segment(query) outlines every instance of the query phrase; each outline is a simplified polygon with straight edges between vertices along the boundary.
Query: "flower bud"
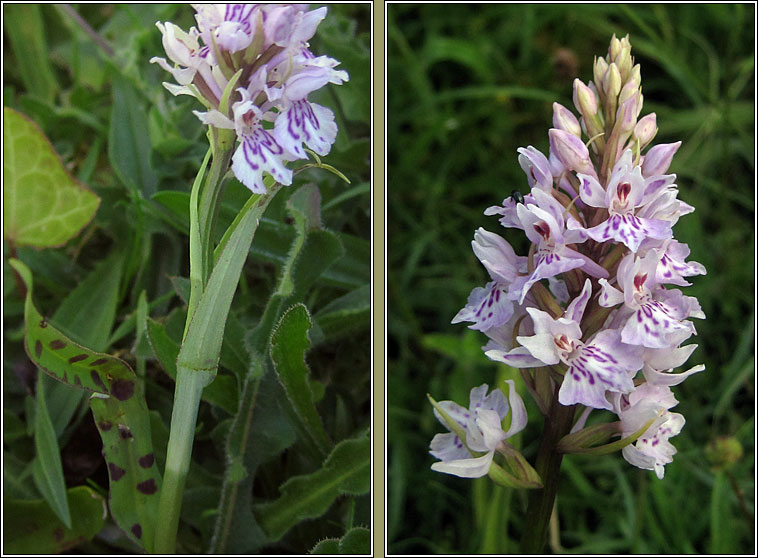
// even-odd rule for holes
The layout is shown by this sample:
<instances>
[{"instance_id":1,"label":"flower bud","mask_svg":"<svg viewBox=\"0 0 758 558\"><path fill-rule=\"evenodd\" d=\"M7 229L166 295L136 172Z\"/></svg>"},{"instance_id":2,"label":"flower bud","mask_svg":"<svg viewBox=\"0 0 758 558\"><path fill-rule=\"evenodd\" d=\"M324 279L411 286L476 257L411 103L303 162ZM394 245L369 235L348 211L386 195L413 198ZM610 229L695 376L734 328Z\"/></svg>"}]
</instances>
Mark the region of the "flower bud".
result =
<instances>
[{"instance_id":1,"label":"flower bud","mask_svg":"<svg viewBox=\"0 0 758 558\"><path fill-rule=\"evenodd\" d=\"M590 159L588 150L584 143L577 137L565 131L553 128L549 130L550 147L551 151L566 169L582 173L596 175L594 168Z\"/></svg>"},{"instance_id":2,"label":"flower bud","mask_svg":"<svg viewBox=\"0 0 758 558\"><path fill-rule=\"evenodd\" d=\"M598 110L598 104L596 95L592 90L579 79L575 79L574 83L573 102L576 108L582 115L586 117L597 114Z\"/></svg>"},{"instance_id":3,"label":"flower bud","mask_svg":"<svg viewBox=\"0 0 758 558\"><path fill-rule=\"evenodd\" d=\"M633 131L637 122L637 106L638 98L633 96L620 103L616 115L616 121L614 129L614 132L618 131L621 137L627 135Z\"/></svg>"},{"instance_id":4,"label":"flower bud","mask_svg":"<svg viewBox=\"0 0 758 558\"><path fill-rule=\"evenodd\" d=\"M581 137L581 127L578 121L571 111L557 102L553 102L553 124L555 128L566 131L578 137Z\"/></svg>"},{"instance_id":5,"label":"flower bud","mask_svg":"<svg viewBox=\"0 0 758 558\"><path fill-rule=\"evenodd\" d=\"M593 72L593 76L594 82L598 88L602 89L602 85L604 77L608 70L608 65L607 61L603 58L596 58L594 63Z\"/></svg>"},{"instance_id":6,"label":"flower bud","mask_svg":"<svg viewBox=\"0 0 758 558\"><path fill-rule=\"evenodd\" d=\"M681 145L681 141L668 144L659 144L651 148L645 156L642 166L643 177L647 177L665 174L668 170L674 155Z\"/></svg>"},{"instance_id":7,"label":"flower bud","mask_svg":"<svg viewBox=\"0 0 758 558\"><path fill-rule=\"evenodd\" d=\"M608 59L611 61L615 61L619 54L622 48L621 41L616 37L615 32L612 37L608 51Z\"/></svg>"},{"instance_id":8,"label":"flower bud","mask_svg":"<svg viewBox=\"0 0 758 558\"><path fill-rule=\"evenodd\" d=\"M630 52L630 47L622 47L620 52L618 56L616 57L615 62L618 67L623 80L626 80L629 75L632 68L633 62Z\"/></svg>"},{"instance_id":9,"label":"flower bud","mask_svg":"<svg viewBox=\"0 0 758 558\"><path fill-rule=\"evenodd\" d=\"M638 121L638 122L634 129L633 136L640 144L640 148L643 148L650 143L658 131L657 126L656 113L650 113Z\"/></svg>"},{"instance_id":10,"label":"flower bud","mask_svg":"<svg viewBox=\"0 0 758 558\"><path fill-rule=\"evenodd\" d=\"M634 83L633 81L628 81L623 87L619 93L618 99L618 103L621 104L634 96L638 96L640 92L639 85Z\"/></svg>"},{"instance_id":11,"label":"flower bud","mask_svg":"<svg viewBox=\"0 0 758 558\"><path fill-rule=\"evenodd\" d=\"M622 85L622 81L618 66L614 63L611 63L603 79L603 89L607 99L615 101L621 90Z\"/></svg>"}]
</instances>

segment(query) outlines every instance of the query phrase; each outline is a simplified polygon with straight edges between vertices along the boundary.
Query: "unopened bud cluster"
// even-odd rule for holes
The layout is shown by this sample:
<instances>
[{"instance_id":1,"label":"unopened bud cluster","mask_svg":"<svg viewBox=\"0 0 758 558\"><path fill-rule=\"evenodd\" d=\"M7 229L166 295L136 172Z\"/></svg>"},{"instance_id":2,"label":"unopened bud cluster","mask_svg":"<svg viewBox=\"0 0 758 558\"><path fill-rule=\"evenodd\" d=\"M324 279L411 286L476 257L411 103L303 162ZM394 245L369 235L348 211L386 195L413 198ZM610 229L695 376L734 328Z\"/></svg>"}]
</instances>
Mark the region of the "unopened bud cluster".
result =
<instances>
[{"instance_id":1,"label":"unopened bud cluster","mask_svg":"<svg viewBox=\"0 0 758 558\"><path fill-rule=\"evenodd\" d=\"M642 154L658 132L655 113L640 117L643 103L640 66L634 63L628 38L612 38L607 57L595 59L593 82L574 81L573 103L580 117L555 102L548 157L531 146L518 149L518 161L526 176L530 191L522 196L517 191L484 213L498 216L502 227L520 229L532 243L527 254L519 256L502 236L479 228L471 247L490 275L490 282L473 290L466 305L453 319L485 333L491 339L483 349L488 358L520 369L527 388L544 414L552 404L584 406L571 436L558 446L565 452L603 449L573 446L571 441L595 439L581 434L589 409L606 409L619 417L609 428L623 440L605 448L621 447L624 458L639 468L654 470L660 479L676 451L669 439L679 433L685 422L683 415L669 411L678 403L670 388L704 368L701 364L679 374L671 371L685 363L697 345L682 345L697 331L689 318L705 318L696 298L684 295L676 286L688 286L687 277L706 274L702 264L687 261L689 247L673 238L672 228L680 217L695 210L677 198L676 174L665 174L680 143L654 145ZM469 410L445 402L458 425L442 420L451 432L432 441L432 454L442 460L434 469L464 477L486 474L480 452L503 448L507 435L496 423L509 410L501 396L480 397L481 388L475 388ZM491 443L473 446L465 441L480 438ZM519 430L525 426L525 417L518 416ZM477 467L465 466L478 458ZM551 401L557 387L558 402Z\"/></svg>"},{"instance_id":2,"label":"unopened bud cluster","mask_svg":"<svg viewBox=\"0 0 758 558\"><path fill-rule=\"evenodd\" d=\"M334 69L340 62L326 56L315 56L309 49L309 42L328 10L324 7L308 12L308 5L294 4L194 4L198 26L186 32L170 22L156 24L163 35L163 45L174 66L158 56L151 59L173 75L178 84L163 83L173 95L186 94L196 97L208 110L203 113L195 112L202 122L213 127L221 147L237 138L240 144L234 154L232 168L236 177L255 193L266 193L262 174L267 171L279 184L290 185L293 171L285 166L285 162L307 158L303 144L319 155L327 155L338 131L331 110L307 100L309 94L329 83L340 84L348 80L347 72Z\"/></svg>"}]
</instances>

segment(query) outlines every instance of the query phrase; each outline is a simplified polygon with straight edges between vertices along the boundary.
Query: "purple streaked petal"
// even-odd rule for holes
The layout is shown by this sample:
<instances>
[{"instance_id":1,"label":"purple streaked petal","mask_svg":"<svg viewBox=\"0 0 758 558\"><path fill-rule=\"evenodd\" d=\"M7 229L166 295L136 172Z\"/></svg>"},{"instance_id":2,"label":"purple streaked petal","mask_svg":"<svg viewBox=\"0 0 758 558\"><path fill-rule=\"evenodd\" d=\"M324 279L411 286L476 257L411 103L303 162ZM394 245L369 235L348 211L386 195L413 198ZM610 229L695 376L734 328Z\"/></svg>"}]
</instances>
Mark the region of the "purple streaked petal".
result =
<instances>
[{"instance_id":1,"label":"purple streaked petal","mask_svg":"<svg viewBox=\"0 0 758 558\"><path fill-rule=\"evenodd\" d=\"M649 237L660 238L660 239L672 237L671 222L640 218L630 213L625 214L614 214L601 224L586 230L587 234L598 242L606 242L612 240L623 243L633 252L637 251L642 241Z\"/></svg>"},{"instance_id":2,"label":"purple streaked petal","mask_svg":"<svg viewBox=\"0 0 758 558\"><path fill-rule=\"evenodd\" d=\"M538 255L535 259L535 268L524 284L519 302L519 304L523 304L524 298L533 284L543 279L555 276L566 271L582 267L586 262L582 259L576 259L563 257L558 253L552 253L548 252Z\"/></svg>"},{"instance_id":3,"label":"purple streaked petal","mask_svg":"<svg viewBox=\"0 0 758 558\"><path fill-rule=\"evenodd\" d=\"M448 416L459 424L461 428L465 428L468 421L471 417L469 410L454 402L445 400L438 403L438 404ZM433 411L435 416L441 424L450 430L450 427L435 408Z\"/></svg>"},{"instance_id":4,"label":"purple streaked petal","mask_svg":"<svg viewBox=\"0 0 758 558\"><path fill-rule=\"evenodd\" d=\"M579 193L581 200L588 205L594 207L607 207L605 199L606 194L605 190L600 184L597 179L589 175L579 173L577 176L580 180Z\"/></svg>"},{"instance_id":5,"label":"purple streaked petal","mask_svg":"<svg viewBox=\"0 0 758 558\"><path fill-rule=\"evenodd\" d=\"M469 458L470 454L469 450L465 447L456 434L452 433L445 433L443 434L436 434L433 438L430 444L430 449L429 453L433 456L442 461L450 461Z\"/></svg>"},{"instance_id":6,"label":"purple streaked petal","mask_svg":"<svg viewBox=\"0 0 758 558\"><path fill-rule=\"evenodd\" d=\"M308 157L302 146L303 143L315 152L322 156L327 155L336 136L337 130L333 113L328 109L319 105L304 100L300 100L295 102L286 110L278 115L274 127L274 136L286 151L301 160Z\"/></svg>"},{"instance_id":7,"label":"purple streaked petal","mask_svg":"<svg viewBox=\"0 0 758 558\"><path fill-rule=\"evenodd\" d=\"M241 137L241 142L233 156L232 163L232 169L236 177L253 192L261 194L266 192L263 180L263 171L267 172L278 182L284 185L289 185L292 181L292 171L284 166L282 159L283 151L271 134L261 128L253 129L252 134Z\"/></svg>"},{"instance_id":8,"label":"purple streaked petal","mask_svg":"<svg viewBox=\"0 0 758 558\"><path fill-rule=\"evenodd\" d=\"M490 232L480 227L475 234L475 238L472 242L472 248L477 257L485 267L494 281L503 284L510 284L517 277L522 258L518 257L508 242L500 236Z\"/></svg>"},{"instance_id":9,"label":"purple streaked petal","mask_svg":"<svg viewBox=\"0 0 758 558\"><path fill-rule=\"evenodd\" d=\"M580 294L571 301L564 314L565 318L576 323L580 323L584 313L586 305L590 298L592 293L591 283L590 279L586 279L584 286Z\"/></svg>"},{"instance_id":10,"label":"purple streaked petal","mask_svg":"<svg viewBox=\"0 0 758 558\"><path fill-rule=\"evenodd\" d=\"M480 287L473 289L467 301L467 305L458 312L450 323L458 323L464 321L474 323L468 327L475 330L483 331L504 325L512 315L514 308L512 300L508 296L507 286L491 281L484 288Z\"/></svg>"},{"instance_id":11,"label":"purple streaked petal","mask_svg":"<svg viewBox=\"0 0 758 558\"><path fill-rule=\"evenodd\" d=\"M526 149L522 147L517 149L519 154L518 159L519 164L526 175L530 187L534 188L536 184L538 189L549 191L552 189L553 178L550 170L550 166L546 157L539 150L529 145Z\"/></svg>"},{"instance_id":12,"label":"purple streaked petal","mask_svg":"<svg viewBox=\"0 0 758 558\"><path fill-rule=\"evenodd\" d=\"M563 405L573 405L579 403L591 408L612 410L611 403L605 398L606 386L593 373L583 368L579 368L571 366L565 375L559 391L559 402Z\"/></svg>"},{"instance_id":13,"label":"purple streaked petal","mask_svg":"<svg viewBox=\"0 0 758 558\"><path fill-rule=\"evenodd\" d=\"M521 368L540 367L546 365L541 361L533 357L525 347L517 347L509 351L497 350L490 350L485 352L485 355L492 360L504 363L515 368Z\"/></svg>"},{"instance_id":14,"label":"purple streaked petal","mask_svg":"<svg viewBox=\"0 0 758 558\"><path fill-rule=\"evenodd\" d=\"M694 326L689 322L683 322L670 315L666 306L656 301L648 300L639 307L636 311L627 321L622 330L622 339L624 343L652 348L670 348L674 337L678 339L681 333L689 331L694 332Z\"/></svg>"}]
</instances>

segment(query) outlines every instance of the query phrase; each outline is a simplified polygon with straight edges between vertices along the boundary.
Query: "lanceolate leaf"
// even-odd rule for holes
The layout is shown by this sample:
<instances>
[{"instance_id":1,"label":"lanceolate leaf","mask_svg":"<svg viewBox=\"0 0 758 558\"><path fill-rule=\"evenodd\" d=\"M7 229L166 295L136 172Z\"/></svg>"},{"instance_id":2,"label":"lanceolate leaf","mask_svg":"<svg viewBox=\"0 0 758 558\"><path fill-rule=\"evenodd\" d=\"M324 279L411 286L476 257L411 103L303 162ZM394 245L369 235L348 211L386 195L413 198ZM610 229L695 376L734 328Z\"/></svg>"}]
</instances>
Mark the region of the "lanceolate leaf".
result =
<instances>
[{"instance_id":1,"label":"lanceolate leaf","mask_svg":"<svg viewBox=\"0 0 758 558\"><path fill-rule=\"evenodd\" d=\"M298 417L304 426L306 432L321 452L325 455L330 447L331 443L324 429L322 421L314 404L313 397L309 384L309 370L305 360L305 353L310 347L308 332L311 326L310 316L304 305L298 304L289 309L282 318L272 336L271 355L278 377Z\"/></svg>"},{"instance_id":2,"label":"lanceolate leaf","mask_svg":"<svg viewBox=\"0 0 758 558\"><path fill-rule=\"evenodd\" d=\"M271 540L278 540L293 526L303 519L317 517L325 513L337 497L343 494L359 495L368 492L370 485L370 441L368 436L364 435L358 438L344 440L338 444L319 470L311 474L291 478L280 487L281 496L278 500L256 507L256 516Z\"/></svg>"},{"instance_id":3,"label":"lanceolate leaf","mask_svg":"<svg viewBox=\"0 0 758 558\"><path fill-rule=\"evenodd\" d=\"M91 221L101 201L96 195L79 184L67 171L45 136L35 123L22 114L4 106L3 141L3 196L4 236L16 244L43 247L60 246L78 234L80 230Z\"/></svg>"},{"instance_id":4,"label":"lanceolate leaf","mask_svg":"<svg viewBox=\"0 0 758 558\"><path fill-rule=\"evenodd\" d=\"M28 268L18 260L11 260L10 264L16 269L26 285L25 317L26 325L25 348L31 360L48 374L61 381L94 392L90 402L97 427L103 440L110 479L110 503L113 517L129 536L151 552L152 548L161 478L154 461L149 418L141 382L127 364L116 357L92 351L75 343L46 321L32 303L33 289L32 277Z\"/></svg>"}]
</instances>

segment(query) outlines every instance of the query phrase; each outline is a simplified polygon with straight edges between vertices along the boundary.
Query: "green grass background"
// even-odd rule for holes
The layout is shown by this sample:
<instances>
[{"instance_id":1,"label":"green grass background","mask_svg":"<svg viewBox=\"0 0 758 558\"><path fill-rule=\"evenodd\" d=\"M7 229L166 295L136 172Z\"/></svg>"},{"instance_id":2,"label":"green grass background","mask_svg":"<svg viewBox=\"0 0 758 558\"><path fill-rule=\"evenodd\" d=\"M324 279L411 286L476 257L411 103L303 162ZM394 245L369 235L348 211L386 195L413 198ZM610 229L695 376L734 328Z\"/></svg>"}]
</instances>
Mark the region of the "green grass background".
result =
<instances>
[{"instance_id":1,"label":"green grass background","mask_svg":"<svg viewBox=\"0 0 758 558\"><path fill-rule=\"evenodd\" d=\"M693 260L703 263L709 271L684 292L699 299L708 320L696 322L698 347L688 364L704 363L707 369L674 389L687 424L673 443L679 449L663 480L627 464L619 454L597 458L571 456L564 460L558 501L560 537L547 551L586 553L751 553L753 548L754 480L754 185L754 6L750 5L388 5L388 225L388 540L391 553L514 553L524 526L525 493L494 487L487 478L471 481L432 472L428 443L441 430L424 395L466 403L470 387L511 377L513 372L488 360L481 352L486 336L450 322L473 288L489 280L469 246L477 227L501 233L524 255L526 247L515 230L503 231L495 218L481 214L487 206L499 204L515 188L527 191L527 182L517 163L516 147L533 145L547 154L553 100L571 108L572 78L591 79L593 55L605 56L611 35L630 35L633 56L641 64L645 114L657 112L659 131L654 143L683 141L670 169L679 176L680 198L696 207L696 213L683 217L674 229L676 238L691 245ZM711 441L730 435L742 444L745 454L727 471L713 470L704 450ZM542 426L534 405L528 408L532 421L520 437L525 455L532 460ZM595 419L610 420L611 414L597 411Z\"/></svg>"}]
</instances>

